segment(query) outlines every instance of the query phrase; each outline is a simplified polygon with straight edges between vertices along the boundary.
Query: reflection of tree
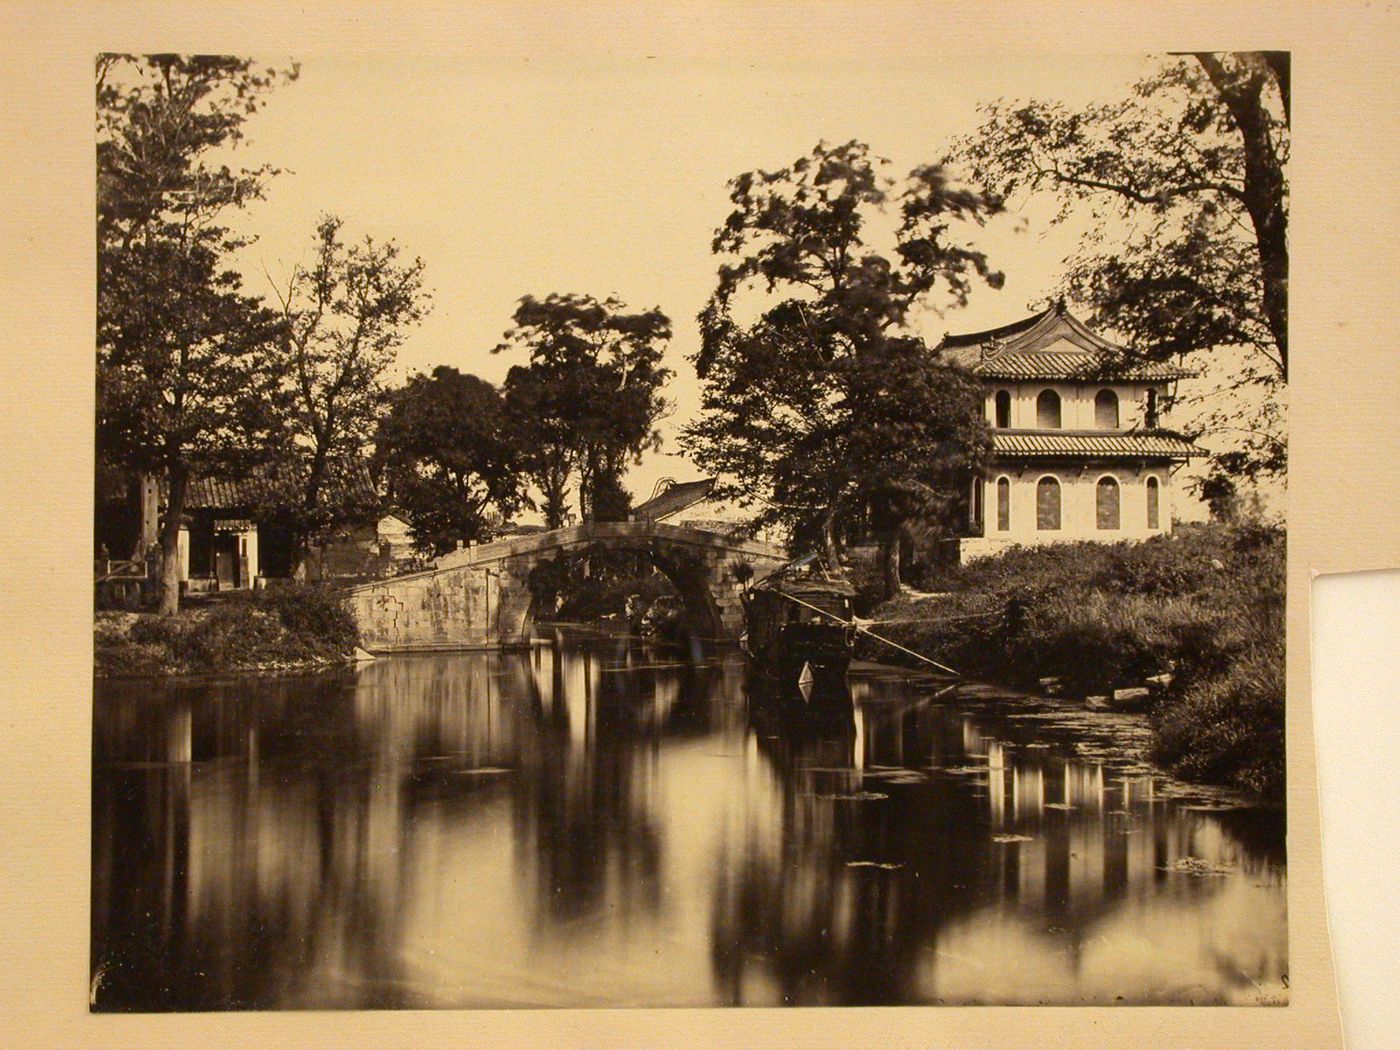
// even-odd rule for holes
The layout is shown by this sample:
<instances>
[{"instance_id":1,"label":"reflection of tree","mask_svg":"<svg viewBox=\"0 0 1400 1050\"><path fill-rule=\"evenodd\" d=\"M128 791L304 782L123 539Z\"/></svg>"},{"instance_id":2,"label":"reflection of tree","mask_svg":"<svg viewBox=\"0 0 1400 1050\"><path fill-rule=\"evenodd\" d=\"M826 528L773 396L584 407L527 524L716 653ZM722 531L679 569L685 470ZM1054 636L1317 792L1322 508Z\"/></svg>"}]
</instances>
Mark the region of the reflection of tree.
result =
<instances>
[{"instance_id":1,"label":"reflection of tree","mask_svg":"<svg viewBox=\"0 0 1400 1050\"><path fill-rule=\"evenodd\" d=\"M721 863L712 924L712 949L717 984L727 1002L742 1002L746 975L756 967L786 1003L878 1004L917 1001L918 969L941 924L972 906L980 859L973 851L948 847L981 819L974 800L954 791L907 791L905 786L863 778L855 764L856 732L839 728L822 732L757 733L757 746L778 779L781 801L776 834L751 827L734 872Z\"/></svg>"},{"instance_id":2,"label":"reflection of tree","mask_svg":"<svg viewBox=\"0 0 1400 1050\"><path fill-rule=\"evenodd\" d=\"M408 906L416 757L462 735L449 712L469 713L462 703L480 675L447 672L439 661L391 662L351 674L195 687L180 703L140 704L138 697L108 696L97 706L94 799L93 966L101 969L98 1009L220 1009L312 1005L370 1008L413 1005L401 990L399 948ZM168 757L160 768L123 768L119 763Z\"/></svg>"},{"instance_id":3,"label":"reflection of tree","mask_svg":"<svg viewBox=\"0 0 1400 1050\"><path fill-rule=\"evenodd\" d=\"M659 695L669 695L671 699L661 714L660 729L668 738L705 736L720 731L731 723L737 724L743 717L742 677L738 663L713 660L705 663L684 662L656 676L656 687Z\"/></svg>"},{"instance_id":4,"label":"reflection of tree","mask_svg":"<svg viewBox=\"0 0 1400 1050\"><path fill-rule=\"evenodd\" d=\"M533 877L539 921L555 924L595 915L607 901L627 911L638 908L653 913L659 906L661 835L652 807L655 800L657 749L645 745L659 736L663 727L647 715L655 709L661 687L675 678L672 669L603 673L602 655L596 650L560 653L545 675L536 676L533 715L522 724L519 774L513 809L516 840Z\"/></svg>"},{"instance_id":5,"label":"reflection of tree","mask_svg":"<svg viewBox=\"0 0 1400 1050\"><path fill-rule=\"evenodd\" d=\"M529 701L523 702L513 816L521 868L533 884L537 921L562 931L570 921L598 917L608 907L622 924L634 915L654 915L661 906L663 839L657 808L659 760L663 740L707 735L742 714L739 663L729 660L698 664L671 662L661 649L619 636L538 648L520 662L529 669Z\"/></svg>"},{"instance_id":6,"label":"reflection of tree","mask_svg":"<svg viewBox=\"0 0 1400 1050\"><path fill-rule=\"evenodd\" d=\"M1195 960L1194 988L1229 996L1241 971L1268 983L1284 971L1281 829L1257 813L1186 811L1154 794L1154 778L1071 755L1048 726L928 705L869 689L836 729L747 720L741 662L683 667L632 641L537 646L527 654L456 654L384 661L357 672L311 678L169 685L153 700L146 685L102 683L94 726L93 947L100 1010L419 1006L440 980L446 998L465 988L460 951L479 966L469 930L501 931L506 957L547 944L608 966L651 938L690 928L696 904L708 908L714 994L729 1002L888 1003L1015 994L1021 955L1033 959L1038 979L1103 988L1101 941L1151 920ZM1239 877L1193 878L1174 870L1187 859L1226 866ZM1190 926L1228 922L1231 935L1198 944ZM423 922L447 950L423 959ZM487 922L444 907L499 909ZM699 807L679 792L723 791ZM1255 923L1259 903L1281 910Z\"/></svg>"},{"instance_id":7,"label":"reflection of tree","mask_svg":"<svg viewBox=\"0 0 1400 1050\"><path fill-rule=\"evenodd\" d=\"M91 949L93 971L101 973L96 1008L117 1002L129 1009L170 1008L149 977L154 974L177 974L185 919L186 869L183 861L187 848L189 793L189 766L173 764L156 770L96 770L93 785L93 863Z\"/></svg>"},{"instance_id":8,"label":"reflection of tree","mask_svg":"<svg viewBox=\"0 0 1400 1050\"><path fill-rule=\"evenodd\" d=\"M179 698L151 704L116 687L96 708L95 728L104 743L95 749L94 806L93 963L101 972L96 1003L99 1009L218 1009L276 1005L286 992L287 972L268 961L286 958L288 945L301 943L314 952L315 917L287 891L292 880L263 876L281 827L267 818L278 802L277 770L289 756L306 756L330 742L301 717L309 706L319 711L322 725L349 726L340 682L318 679L269 686L266 704L254 705L236 687L216 685L172 690Z\"/></svg>"},{"instance_id":9,"label":"reflection of tree","mask_svg":"<svg viewBox=\"0 0 1400 1050\"><path fill-rule=\"evenodd\" d=\"M854 732L816 730L758 720L751 737L773 781L773 808L750 814L743 831L727 840L716 867L712 920L712 964L718 994L729 1003L753 1002L883 1004L936 999L941 967L987 967L991 989L1014 989L1017 960L982 958L950 964L939 953L939 942L955 932L962 944L972 931L1014 927L1035 940L1063 967L1067 995L1080 971L1085 946L1120 914L1179 901L1193 909L1221 892L1222 880L1184 878L1169 872L1183 857L1238 864L1249 879L1260 862L1211 815L1173 813L1152 797L1150 777L1107 778L1102 764L1065 759L1046 749L1017 750L1008 740L1035 737L999 724L991 732L955 711L877 703L858 706ZM913 774L932 757L947 774ZM995 951L995 938L973 942Z\"/></svg>"}]
</instances>

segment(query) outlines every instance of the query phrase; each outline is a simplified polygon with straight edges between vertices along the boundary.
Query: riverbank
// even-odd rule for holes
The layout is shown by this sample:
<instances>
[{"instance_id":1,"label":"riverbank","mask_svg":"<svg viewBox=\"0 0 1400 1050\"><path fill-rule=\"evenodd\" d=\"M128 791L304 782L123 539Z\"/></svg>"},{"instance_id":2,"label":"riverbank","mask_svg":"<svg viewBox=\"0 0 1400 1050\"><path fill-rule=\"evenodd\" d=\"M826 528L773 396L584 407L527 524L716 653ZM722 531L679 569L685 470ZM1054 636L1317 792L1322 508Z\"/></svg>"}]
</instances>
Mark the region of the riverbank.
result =
<instances>
[{"instance_id":1,"label":"riverbank","mask_svg":"<svg viewBox=\"0 0 1400 1050\"><path fill-rule=\"evenodd\" d=\"M1249 523L1184 525L1172 535L1134 544L1077 543L1041 548L1016 548L1003 556L945 570L924 582L934 595L890 601L873 611L879 633L974 676L996 679L1021 688L1037 689L1041 679L1056 678L1066 696L1082 698L1151 683L1152 758L1183 779L1226 785L1278 800L1284 785L1284 531L1277 527Z\"/></svg>"},{"instance_id":2,"label":"riverbank","mask_svg":"<svg viewBox=\"0 0 1400 1050\"><path fill-rule=\"evenodd\" d=\"M97 612L94 625L94 665L96 677L155 676L225 672L259 672L309 669L343 663L352 657L359 637L354 619L337 593L317 586L279 591L238 593L213 604L185 608L173 618L141 613Z\"/></svg>"}]
</instances>

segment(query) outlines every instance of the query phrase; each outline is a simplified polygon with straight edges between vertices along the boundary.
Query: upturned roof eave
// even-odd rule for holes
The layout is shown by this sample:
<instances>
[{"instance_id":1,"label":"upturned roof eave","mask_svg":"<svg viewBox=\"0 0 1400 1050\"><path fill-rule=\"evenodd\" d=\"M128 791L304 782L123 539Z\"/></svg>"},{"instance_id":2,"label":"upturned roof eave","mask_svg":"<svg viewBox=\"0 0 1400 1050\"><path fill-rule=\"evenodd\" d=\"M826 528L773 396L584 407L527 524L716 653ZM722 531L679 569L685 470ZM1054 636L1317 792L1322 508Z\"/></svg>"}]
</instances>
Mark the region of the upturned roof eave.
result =
<instances>
[{"instance_id":1,"label":"upturned roof eave","mask_svg":"<svg viewBox=\"0 0 1400 1050\"><path fill-rule=\"evenodd\" d=\"M1009 324L986 330L962 334L947 333L936 347L940 350L977 347L990 340L1015 337L1026 338L1028 334L1056 314L1056 308L1052 306L1038 314Z\"/></svg>"},{"instance_id":2,"label":"upturned roof eave","mask_svg":"<svg viewBox=\"0 0 1400 1050\"><path fill-rule=\"evenodd\" d=\"M935 351L951 351L955 359L967 357L993 341L1001 343L992 355L984 359L965 361L964 366L974 374L991 379L1090 381L1169 381L1196 377L1196 373L1175 366L1147 361L1129 348L1114 342L1095 332L1065 308L1058 302L1038 314L1007 325L978 332L945 335ZM998 363L1022 354L1040 356L1039 351L1019 349L1034 342L1060 322L1095 349L1080 346L1081 353L1119 357L1127 360L1119 367L1086 369L1081 366L1031 375L1011 371L997 372ZM1134 376L1134 369L1160 370L1162 374L1147 376ZM1055 357L1052 352L1042 355L1047 358Z\"/></svg>"},{"instance_id":3,"label":"upturned roof eave","mask_svg":"<svg viewBox=\"0 0 1400 1050\"><path fill-rule=\"evenodd\" d=\"M688 509L709 498L717 481L715 477L688 482L675 483L658 495L634 507L630 516L635 520L643 518L659 518Z\"/></svg>"}]
</instances>

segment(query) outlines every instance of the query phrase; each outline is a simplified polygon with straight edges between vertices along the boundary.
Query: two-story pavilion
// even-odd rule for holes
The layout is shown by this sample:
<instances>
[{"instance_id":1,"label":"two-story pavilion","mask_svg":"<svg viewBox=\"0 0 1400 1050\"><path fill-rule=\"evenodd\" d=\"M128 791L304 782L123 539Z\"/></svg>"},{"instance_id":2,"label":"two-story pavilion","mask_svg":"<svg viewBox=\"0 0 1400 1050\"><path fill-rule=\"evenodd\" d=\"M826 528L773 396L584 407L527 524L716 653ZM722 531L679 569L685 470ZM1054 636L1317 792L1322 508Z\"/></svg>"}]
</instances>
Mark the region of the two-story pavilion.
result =
<instances>
[{"instance_id":1,"label":"two-story pavilion","mask_svg":"<svg viewBox=\"0 0 1400 1050\"><path fill-rule=\"evenodd\" d=\"M1063 541L1140 539L1169 532L1172 526L1172 475L1180 464L1208 454L1164 426L1162 407L1170 384L1193 374L1168 364L1146 360L1094 333L1058 303L1041 313L998 329L946 337L939 348L945 358L969 369L986 383L986 416L993 429L993 464L987 476L974 480L969 505L968 534L959 541L959 560L1000 552L1010 545Z\"/></svg>"}]
</instances>

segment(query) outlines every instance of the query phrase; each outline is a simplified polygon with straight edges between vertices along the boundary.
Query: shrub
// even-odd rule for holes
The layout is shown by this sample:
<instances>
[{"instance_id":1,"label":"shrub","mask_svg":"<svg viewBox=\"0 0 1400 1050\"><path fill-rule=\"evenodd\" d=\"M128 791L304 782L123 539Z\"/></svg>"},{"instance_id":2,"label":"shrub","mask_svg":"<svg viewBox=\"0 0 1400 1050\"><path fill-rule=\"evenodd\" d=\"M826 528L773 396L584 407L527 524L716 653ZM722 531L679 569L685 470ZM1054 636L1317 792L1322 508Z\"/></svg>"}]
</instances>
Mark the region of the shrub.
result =
<instances>
[{"instance_id":1,"label":"shrub","mask_svg":"<svg viewBox=\"0 0 1400 1050\"><path fill-rule=\"evenodd\" d=\"M175 669L168 648L162 645L126 642L122 644L101 646L95 650L95 670L102 677L128 676L146 676L172 673Z\"/></svg>"},{"instance_id":2,"label":"shrub","mask_svg":"<svg viewBox=\"0 0 1400 1050\"><path fill-rule=\"evenodd\" d=\"M99 620L95 630L98 674L137 675L248 669L279 665L329 662L349 655L359 640L355 621L341 595L327 588L296 588L283 591L238 594L206 611L188 610L176 617L140 617L122 636Z\"/></svg>"},{"instance_id":3,"label":"shrub","mask_svg":"<svg viewBox=\"0 0 1400 1050\"><path fill-rule=\"evenodd\" d=\"M145 616L135 621L130 627L127 637L131 642L136 644L169 646L177 642L181 635L185 625L185 621L165 616Z\"/></svg>"},{"instance_id":4,"label":"shrub","mask_svg":"<svg viewBox=\"0 0 1400 1050\"><path fill-rule=\"evenodd\" d=\"M127 643L130 629L137 620L133 615L100 610L95 616L94 625L94 646L99 648Z\"/></svg>"},{"instance_id":5,"label":"shrub","mask_svg":"<svg viewBox=\"0 0 1400 1050\"><path fill-rule=\"evenodd\" d=\"M277 659L285 655L285 631L275 615L251 601L234 601L216 608L202 619L187 621L179 636L172 640L172 649L178 660L196 667L220 670Z\"/></svg>"},{"instance_id":6,"label":"shrub","mask_svg":"<svg viewBox=\"0 0 1400 1050\"><path fill-rule=\"evenodd\" d=\"M261 593L261 605L277 616L287 631L305 644L313 644L348 653L358 644L358 632L356 622L341 592L322 586L310 586Z\"/></svg>"},{"instance_id":7,"label":"shrub","mask_svg":"<svg viewBox=\"0 0 1400 1050\"><path fill-rule=\"evenodd\" d=\"M1232 785L1276 800L1282 797L1285 780L1285 703L1283 646L1262 646L1238 660L1223 676L1197 681L1178 698L1162 705L1155 713L1153 758L1184 778Z\"/></svg>"},{"instance_id":8,"label":"shrub","mask_svg":"<svg viewBox=\"0 0 1400 1050\"><path fill-rule=\"evenodd\" d=\"M1080 696L1142 683L1145 678L1174 666L1183 637L1196 637L1209 631L1210 614L1188 599L1157 600L1140 595L1118 595L1095 589L1087 593L1056 596L1039 604L1026 619L1024 629L1008 639L1008 655L1014 665L1037 669L1033 677L1056 676L1064 679L1069 692Z\"/></svg>"},{"instance_id":9,"label":"shrub","mask_svg":"<svg viewBox=\"0 0 1400 1050\"><path fill-rule=\"evenodd\" d=\"M1172 671L1172 686L1157 712L1158 759L1183 777L1227 783L1265 793L1281 791L1283 776L1282 702L1285 569L1285 534L1279 526L1253 523L1185 525L1172 534L1135 544L1084 543L1013 548L1000 556L938 570L926 580L941 596L916 602L900 598L875 610L875 619L895 622L877 629L898 642L969 674L990 677L1031 688L1043 677L1062 677L1068 694L1081 696L1139 683L1158 672ZM891 650L866 641L862 653L877 660L899 659Z\"/></svg>"}]
</instances>

